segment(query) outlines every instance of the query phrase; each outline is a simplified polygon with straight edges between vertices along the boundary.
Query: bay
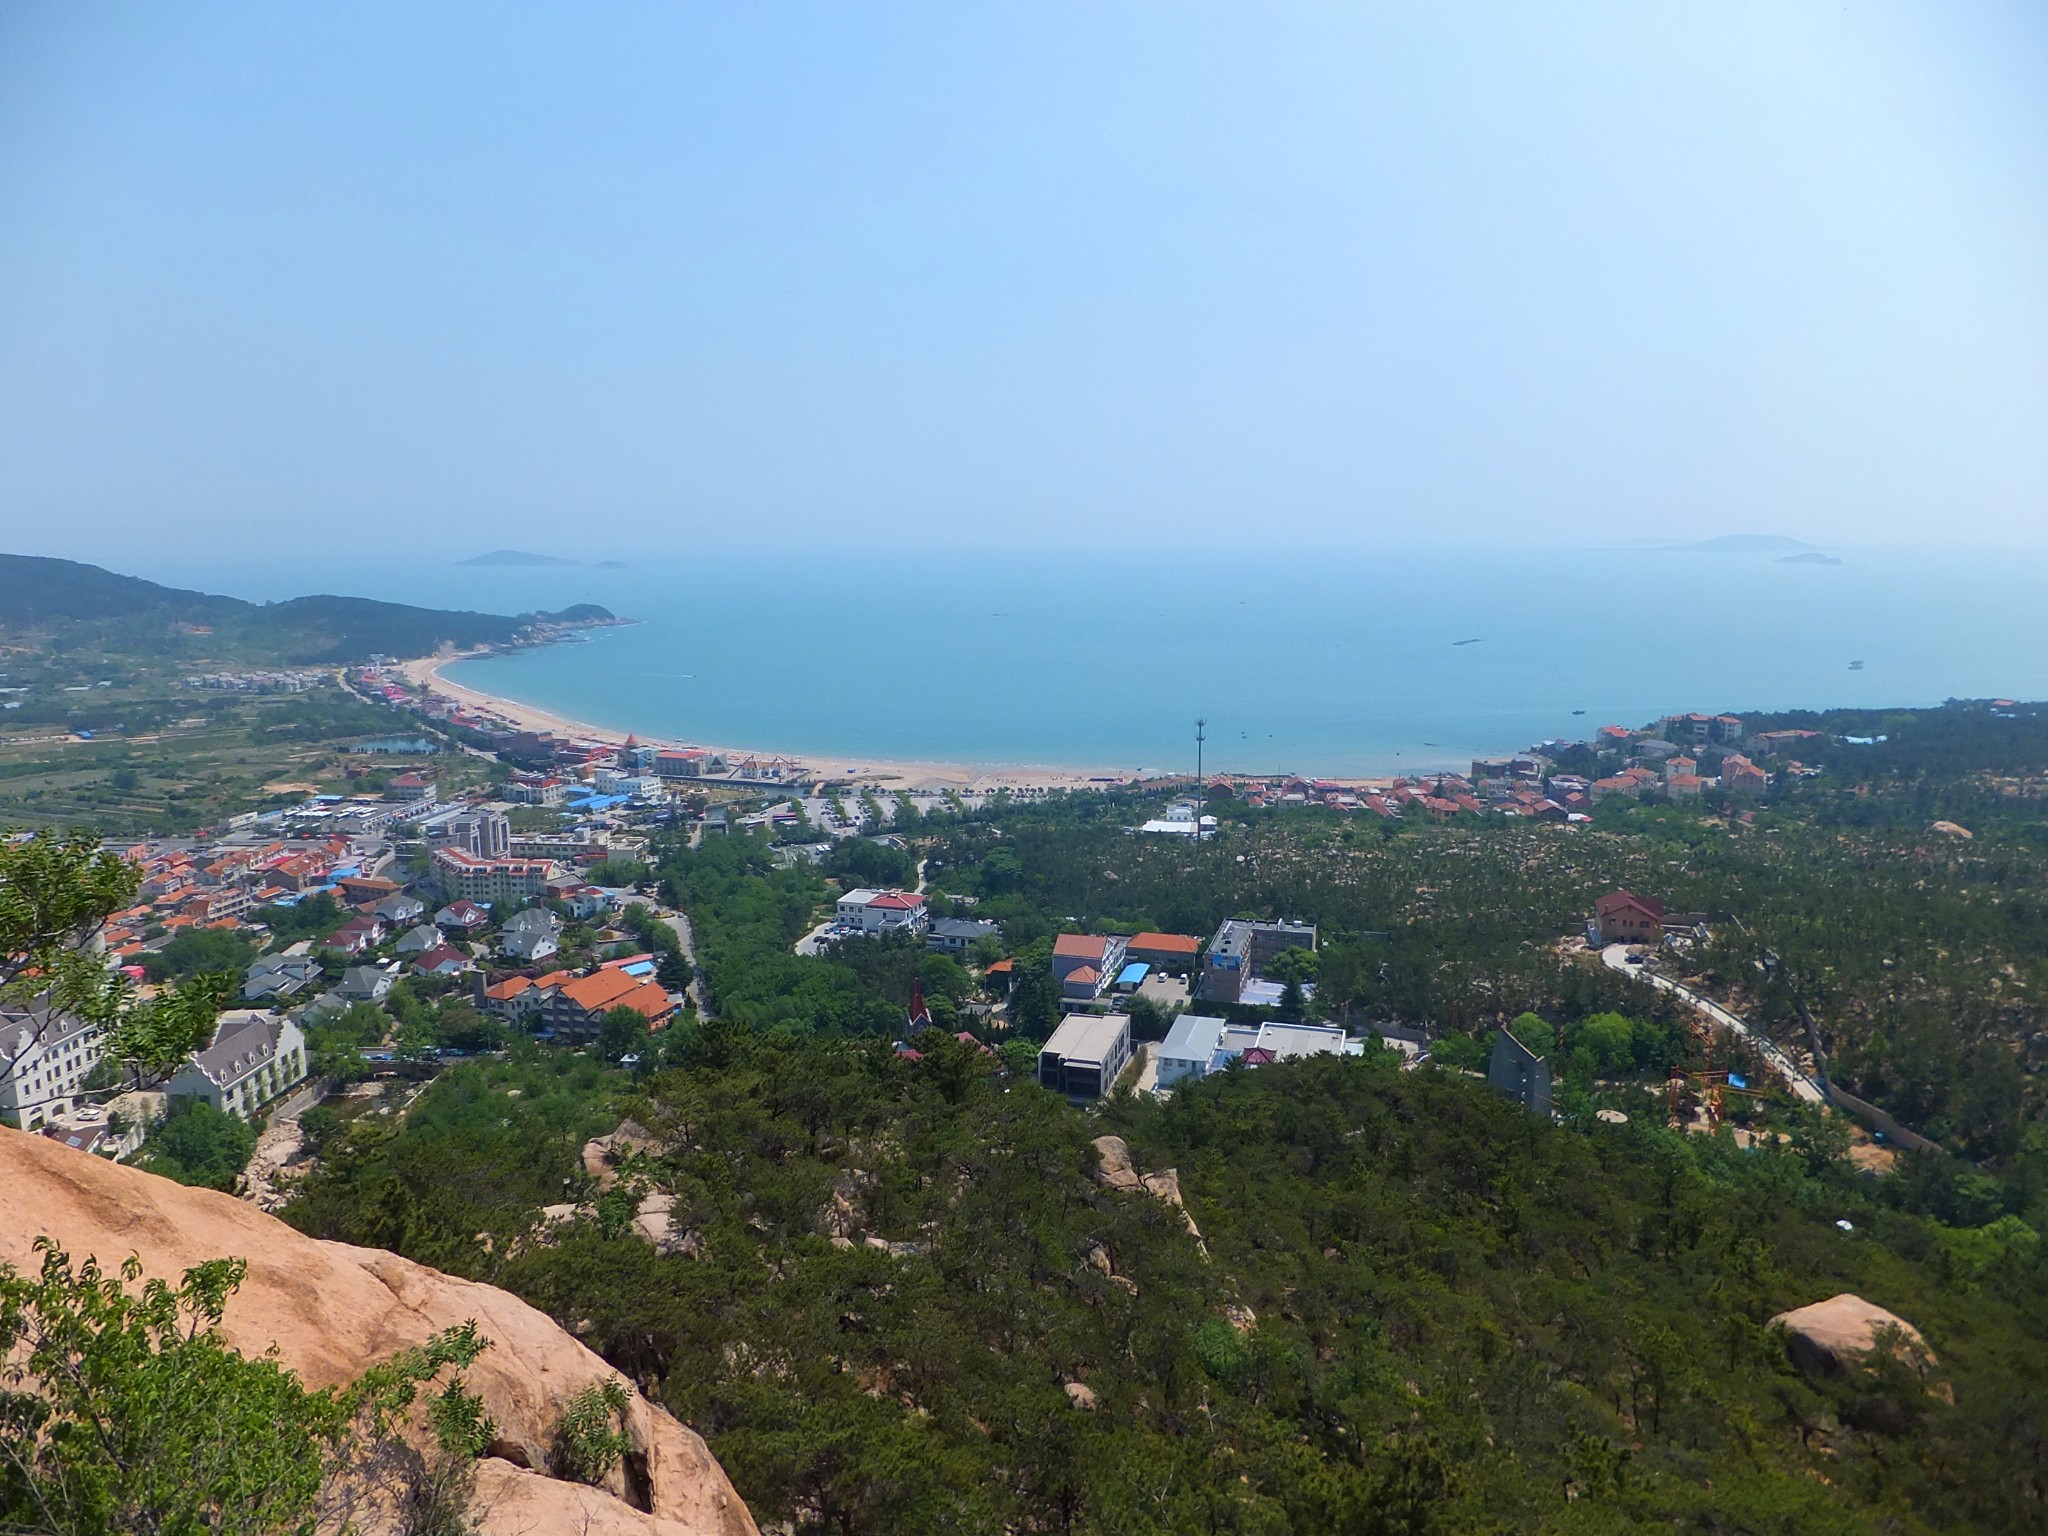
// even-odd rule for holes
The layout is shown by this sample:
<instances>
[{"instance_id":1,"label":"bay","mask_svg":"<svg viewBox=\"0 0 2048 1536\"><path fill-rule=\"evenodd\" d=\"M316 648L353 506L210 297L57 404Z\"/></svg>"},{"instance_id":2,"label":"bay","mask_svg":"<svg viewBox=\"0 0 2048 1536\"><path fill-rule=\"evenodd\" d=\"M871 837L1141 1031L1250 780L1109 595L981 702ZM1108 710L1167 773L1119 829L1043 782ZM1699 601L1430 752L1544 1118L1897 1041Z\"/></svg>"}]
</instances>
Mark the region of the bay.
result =
<instances>
[{"instance_id":1,"label":"bay","mask_svg":"<svg viewBox=\"0 0 2048 1536\"><path fill-rule=\"evenodd\" d=\"M1951 696L2048 696L2048 552L1844 550L1840 566L1787 564L1767 555L1628 550L1400 549L1378 553L1269 547L1247 553L1124 553L1082 546L1060 555L909 550L837 554L766 550L638 560L625 569L453 566L430 556L401 570L364 568L348 591L444 606L515 612L592 600L638 622L576 642L454 663L450 680L621 732L795 755L829 770L835 756L1181 772L1194 768L1196 718L1208 720L1204 765L1218 770L1356 775L1437 769L1611 722L1636 725L1673 711L1931 705Z\"/></svg>"}]
</instances>

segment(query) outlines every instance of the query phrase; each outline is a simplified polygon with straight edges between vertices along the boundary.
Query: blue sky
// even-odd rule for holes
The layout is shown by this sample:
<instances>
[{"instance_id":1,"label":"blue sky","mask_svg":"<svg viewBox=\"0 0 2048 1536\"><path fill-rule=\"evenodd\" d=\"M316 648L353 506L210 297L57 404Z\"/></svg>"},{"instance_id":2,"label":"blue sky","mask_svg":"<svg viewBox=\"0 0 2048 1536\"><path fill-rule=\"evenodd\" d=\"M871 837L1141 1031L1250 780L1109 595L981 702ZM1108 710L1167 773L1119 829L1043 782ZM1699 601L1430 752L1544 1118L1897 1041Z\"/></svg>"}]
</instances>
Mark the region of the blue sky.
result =
<instances>
[{"instance_id":1,"label":"blue sky","mask_svg":"<svg viewBox=\"0 0 2048 1536\"><path fill-rule=\"evenodd\" d=\"M2048 9L2034 0L1956 4L970 5L137 4L0 7L0 546L125 564L214 539L309 555L398 529L433 551L954 544L1040 548L1448 540L1597 542L1763 530L1832 543L2048 539Z\"/></svg>"}]
</instances>

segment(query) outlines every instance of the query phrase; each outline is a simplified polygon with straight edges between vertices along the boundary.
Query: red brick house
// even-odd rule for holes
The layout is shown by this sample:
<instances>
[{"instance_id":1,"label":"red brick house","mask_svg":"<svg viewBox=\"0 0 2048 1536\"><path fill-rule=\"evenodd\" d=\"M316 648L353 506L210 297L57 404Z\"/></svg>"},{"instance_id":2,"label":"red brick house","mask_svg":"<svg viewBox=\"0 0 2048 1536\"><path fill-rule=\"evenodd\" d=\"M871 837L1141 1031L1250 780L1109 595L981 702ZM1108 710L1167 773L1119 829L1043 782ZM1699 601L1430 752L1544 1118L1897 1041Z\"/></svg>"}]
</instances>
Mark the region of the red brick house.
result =
<instances>
[{"instance_id":1,"label":"red brick house","mask_svg":"<svg viewBox=\"0 0 2048 1536\"><path fill-rule=\"evenodd\" d=\"M1599 943L1656 943L1661 941L1665 911L1664 904L1653 899L1641 897L1624 889L1618 889L1599 898L1595 906L1595 923Z\"/></svg>"}]
</instances>

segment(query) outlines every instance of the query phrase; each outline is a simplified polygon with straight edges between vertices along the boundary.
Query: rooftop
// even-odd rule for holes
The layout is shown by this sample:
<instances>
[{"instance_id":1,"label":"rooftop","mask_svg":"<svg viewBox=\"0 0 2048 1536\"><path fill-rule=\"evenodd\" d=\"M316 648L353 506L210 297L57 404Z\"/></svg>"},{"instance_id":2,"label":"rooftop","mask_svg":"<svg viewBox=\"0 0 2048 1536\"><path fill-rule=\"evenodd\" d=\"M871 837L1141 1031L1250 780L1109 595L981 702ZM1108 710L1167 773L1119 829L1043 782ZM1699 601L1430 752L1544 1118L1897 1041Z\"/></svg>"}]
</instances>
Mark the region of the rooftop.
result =
<instances>
[{"instance_id":1,"label":"rooftop","mask_svg":"<svg viewBox=\"0 0 2048 1536\"><path fill-rule=\"evenodd\" d=\"M1129 1021L1122 1016L1070 1014L1065 1017L1058 1028L1041 1049L1041 1055L1050 1053L1066 1061L1093 1062L1099 1065L1105 1062L1127 1030Z\"/></svg>"}]
</instances>

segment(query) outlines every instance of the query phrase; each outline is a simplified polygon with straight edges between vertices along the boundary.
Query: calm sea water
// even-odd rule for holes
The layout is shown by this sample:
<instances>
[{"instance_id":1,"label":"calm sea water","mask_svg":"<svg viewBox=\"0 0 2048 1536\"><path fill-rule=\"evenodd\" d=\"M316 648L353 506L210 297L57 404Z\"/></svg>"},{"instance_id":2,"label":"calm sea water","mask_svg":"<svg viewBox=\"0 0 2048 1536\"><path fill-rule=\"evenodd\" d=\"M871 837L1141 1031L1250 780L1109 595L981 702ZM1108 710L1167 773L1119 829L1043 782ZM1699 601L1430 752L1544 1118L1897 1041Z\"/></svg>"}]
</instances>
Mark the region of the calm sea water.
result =
<instances>
[{"instance_id":1,"label":"calm sea water","mask_svg":"<svg viewBox=\"0 0 2048 1536\"><path fill-rule=\"evenodd\" d=\"M1990 556L1901 551L1845 552L1840 567L1786 565L1766 556L1605 551L1240 557L1117 557L1082 549L1067 558L899 553L845 558L729 554L618 569L463 568L431 560L354 575L324 564L320 584L395 599L508 612L593 600L640 622L576 643L462 663L449 676L475 687L618 730L800 755L824 768L838 755L1093 767L1192 769L1196 717L1208 719L1208 767L1355 774L1434 768L1615 722L1636 724L1672 711L1932 704L1952 696L2048 697L2048 552ZM267 571L234 586L249 596L284 596L309 584Z\"/></svg>"}]
</instances>

